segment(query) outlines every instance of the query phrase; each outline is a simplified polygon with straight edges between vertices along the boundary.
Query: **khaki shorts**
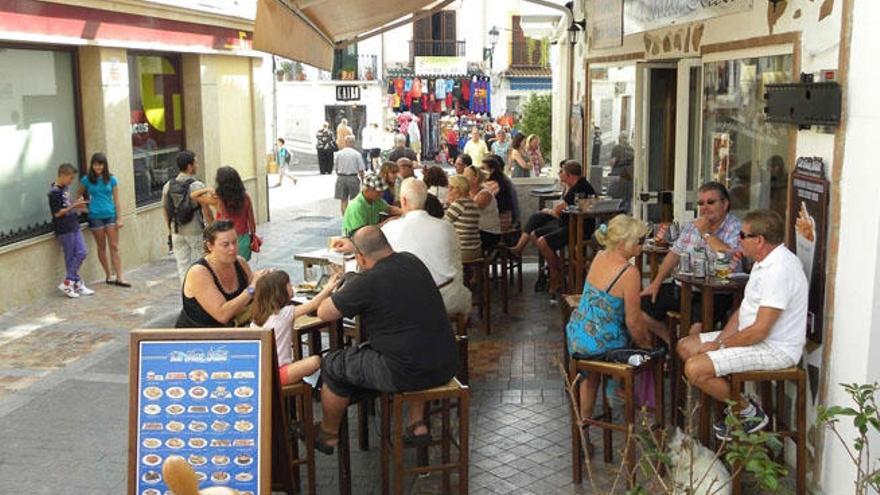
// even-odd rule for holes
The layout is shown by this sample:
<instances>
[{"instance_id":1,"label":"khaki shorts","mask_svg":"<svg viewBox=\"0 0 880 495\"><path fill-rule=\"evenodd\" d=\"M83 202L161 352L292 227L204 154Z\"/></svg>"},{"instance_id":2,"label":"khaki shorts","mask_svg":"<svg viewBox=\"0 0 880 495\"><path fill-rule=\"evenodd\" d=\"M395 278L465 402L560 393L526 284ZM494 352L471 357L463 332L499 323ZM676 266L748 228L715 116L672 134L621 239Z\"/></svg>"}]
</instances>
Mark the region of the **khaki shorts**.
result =
<instances>
[{"instance_id":1,"label":"khaki shorts","mask_svg":"<svg viewBox=\"0 0 880 495\"><path fill-rule=\"evenodd\" d=\"M342 200L350 200L356 197L359 193L361 184L358 175L338 175L335 187L335 199Z\"/></svg>"},{"instance_id":2,"label":"khaki shorts","mask_svg":"<svg viewBox=\"0 0 880 495\"><path fill-rule=\"evenodd\" d=\"M749 371L767 371L788 368L796 364L788 354L764 342L760 342L750 346L734 347L710 351L706 353L712 362L715 369L715 373L717 377L725 376L733 373ZM721 332L707 332L700 334L701 343L705 343L715 340Z\"/></svg>"}]
</instances>

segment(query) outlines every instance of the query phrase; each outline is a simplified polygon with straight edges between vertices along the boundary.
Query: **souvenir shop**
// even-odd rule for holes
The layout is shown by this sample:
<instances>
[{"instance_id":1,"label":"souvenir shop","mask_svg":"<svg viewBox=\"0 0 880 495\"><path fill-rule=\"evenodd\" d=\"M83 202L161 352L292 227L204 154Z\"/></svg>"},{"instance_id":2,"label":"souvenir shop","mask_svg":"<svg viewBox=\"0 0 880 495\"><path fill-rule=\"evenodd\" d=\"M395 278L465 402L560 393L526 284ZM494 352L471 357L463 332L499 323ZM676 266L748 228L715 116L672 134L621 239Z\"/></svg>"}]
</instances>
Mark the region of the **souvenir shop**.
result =
<instances>
[{"instance_id":1,"label":"souvenir shop","mask_svg":"<svg viewBox=\"0 0 880 495\"><path fill-rule=\"evenodd\" d=\"M472 125L488 121L491 114L491 81L489 77L474 72L466 76L438 75L428 77L408 75L389 75L387 82L388 107L393 114L390 118L397 131L406 135L411 121L416 117L421 137L421 158L432 160L443 150L445 156L449 156L449 151L445 151L443 147L455 132L456 138L456 145L461 136L466 137L470 127L459 125L466 122Z\"/></svg>"}]
</instances>

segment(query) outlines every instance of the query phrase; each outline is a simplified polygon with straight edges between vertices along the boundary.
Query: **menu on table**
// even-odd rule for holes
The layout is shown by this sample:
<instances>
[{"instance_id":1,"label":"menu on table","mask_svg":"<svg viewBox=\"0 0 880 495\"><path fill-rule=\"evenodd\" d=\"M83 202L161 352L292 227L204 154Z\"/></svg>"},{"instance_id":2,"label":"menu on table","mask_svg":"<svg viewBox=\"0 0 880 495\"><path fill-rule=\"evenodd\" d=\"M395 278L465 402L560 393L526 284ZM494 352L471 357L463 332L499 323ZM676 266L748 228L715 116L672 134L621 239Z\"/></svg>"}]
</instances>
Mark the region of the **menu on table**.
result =
<instances>
[{"instance_id":1,"label":"menu on table","mask_svg":"<svg viewBox=\"0 0 880 495\"><path fill-rule=\"evenodd\" d=\"M133 478L136 495L165 495L168 489L162 477L162 464L168 456L177 455L186 459L196 472L200 489L215 486L235 488L243 495L261 495L261 470L264 464L271 465L268 452L261 448L266 430L262 427L269 400L263 400L263 381L272 379L263 375L263 361L271 352L258 331L250 331L250 340L222 339L223 330L209 334L219 338L203 339L163 340L161 336L132 342L132 375L137 381L131 383L138 395L131 398L136 431L130 433L135 443L129 452L135 452Z\"/></svg>"}]
</instances>

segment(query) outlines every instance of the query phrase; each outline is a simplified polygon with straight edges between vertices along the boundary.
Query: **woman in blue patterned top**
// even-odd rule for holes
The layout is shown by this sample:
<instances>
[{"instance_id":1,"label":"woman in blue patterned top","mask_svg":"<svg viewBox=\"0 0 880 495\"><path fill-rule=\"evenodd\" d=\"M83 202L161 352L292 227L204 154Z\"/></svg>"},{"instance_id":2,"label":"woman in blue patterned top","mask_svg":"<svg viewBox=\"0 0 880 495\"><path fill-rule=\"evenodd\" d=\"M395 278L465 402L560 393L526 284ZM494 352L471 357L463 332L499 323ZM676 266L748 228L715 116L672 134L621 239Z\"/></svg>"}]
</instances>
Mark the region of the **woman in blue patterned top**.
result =
<instances>
[{"instance_id":1,"label":"woman in blue patterned top","mask_svg":"<svg viewBox=\"0 0 880 495\"><path fill-rule=\"evenodd\" d=\"M123 224L120 214L118 187L117 178L110 173L107 158L104 153L96 152L91 156L88 174L81 178L79 193L87 192L90 199L88 219L89 228L93 234L96 244L98 257L105 274L105 280L107 284L123 287L132 287L124 279L118 245L119 241L118 230L122 228ZM111 278L114 271L116 278ZM109 247L109 261L107 253Z\"/></svg>"},{"instance_id":2,"label":"woman in blue patterned top","mask_svg":"<svg viewBox=\"0 0 880 495\"><path fill-rule=\"evenodd\" d=\"M631 264L630 260L641 252L640 240L648 231L647 226L642 222L626 215L617 215L606 225L601 225L594 235L603 248L596 256L589 270L578 307L572 314L566 328L568 350L572 355L576 353L586 358L602 354L610 350L637 346L647 348L651 347L652 338L640 310L641 275L639 269ZM592 417L592 411L600 376L589 373L580 384L580 408L582 417Z\"/></svg>"}]
</instances>

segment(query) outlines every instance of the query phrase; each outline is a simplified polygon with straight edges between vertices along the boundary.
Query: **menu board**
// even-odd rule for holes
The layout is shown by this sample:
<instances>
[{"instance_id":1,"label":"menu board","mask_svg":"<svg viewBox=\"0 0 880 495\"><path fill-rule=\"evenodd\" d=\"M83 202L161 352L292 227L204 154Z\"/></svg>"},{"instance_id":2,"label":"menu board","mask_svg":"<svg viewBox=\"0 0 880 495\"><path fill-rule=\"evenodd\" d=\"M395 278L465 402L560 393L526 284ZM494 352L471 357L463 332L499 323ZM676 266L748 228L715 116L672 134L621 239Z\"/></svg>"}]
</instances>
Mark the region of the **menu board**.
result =
<instances>
[{"instance_id":1,"label":"menu board","mask_svg":"<svg viewBox=\"0 0 880 495\"><path fill-rule=\"evenodd\" d=\"M797 160L795 170L792 174L790 193L789 232L790 246L802 263L809 287L809 294L807 328L807 338L816 343L822 343L822 337L825 284L826 280L825 253L826 249L829 187L828 181L824 177L824 163L820 157L801 157Z\"/></svg>"},{"instance_id":2,"label":"menu board","mask_svg":"<svg viewBox=\"0 0 880 495\"><path fill-rule=\"evenodd\" d=\"M221 330L156 330L132 332L130 371L132 378L130 400L129 492L138 495L164 495L168 489L162 477L162 465L167 456L178 455L186 459L196 472L200 489L215 486L233 487L243 495L269 495L271 459L271 375L266 372L271 369L274 343L270 332L261 330L236 331Z\"/></svg>"}]
</instances>

